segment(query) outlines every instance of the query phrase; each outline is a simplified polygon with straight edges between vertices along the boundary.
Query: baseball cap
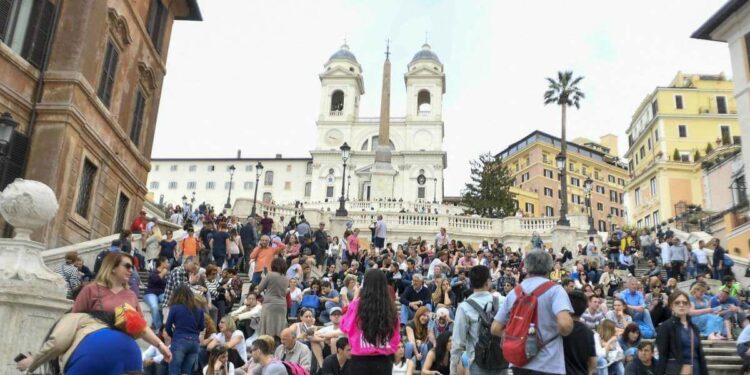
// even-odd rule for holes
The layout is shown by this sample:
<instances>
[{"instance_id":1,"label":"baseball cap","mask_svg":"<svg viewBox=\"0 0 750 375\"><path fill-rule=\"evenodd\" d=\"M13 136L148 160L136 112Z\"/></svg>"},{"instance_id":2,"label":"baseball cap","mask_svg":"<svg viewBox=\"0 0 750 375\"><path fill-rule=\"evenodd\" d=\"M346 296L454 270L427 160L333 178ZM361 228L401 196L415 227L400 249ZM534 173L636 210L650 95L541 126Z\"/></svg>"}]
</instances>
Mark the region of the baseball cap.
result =
<instances>
[{"instance_id":1,"label":"baseball cap","mask_svg":"<svg viewBox=\"0 0 750 375\"><path fill-rule=\"evenodd\" d=\"M341 308L339 307L334 307L329 311L329 315L332 315L336 313L341 314L343 313Z\"/></svg>"}]
</instances>

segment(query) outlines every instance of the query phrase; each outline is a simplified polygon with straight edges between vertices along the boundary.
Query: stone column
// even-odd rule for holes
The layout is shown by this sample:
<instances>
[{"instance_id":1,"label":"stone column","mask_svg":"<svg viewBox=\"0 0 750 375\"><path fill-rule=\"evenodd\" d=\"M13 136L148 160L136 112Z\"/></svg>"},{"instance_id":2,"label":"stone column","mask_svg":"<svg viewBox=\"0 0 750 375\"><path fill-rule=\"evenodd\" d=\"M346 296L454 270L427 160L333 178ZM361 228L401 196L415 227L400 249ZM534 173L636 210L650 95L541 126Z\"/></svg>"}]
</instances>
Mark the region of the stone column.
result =
<instances>
[{"instance_id":1,"label":"stone column","mask_svg":"<svg viewBox=\"0 0 750 375\"><path fill-rule=\"evenodd\" d=\"M49 269L44 263L41 253L44 249L42 244L30 240L29 235L35 229L45 225L53 218L59 207L54 192L46 185L37 181L17 179L0 194L0 213L6 221L15 227L16 234L13 239L0 239L0 319L4 326L3 338L0 342L0 374L11 374L18 373L12 360L18 353L38 350L51 327L71 306L71 301L67 300L65 284L61 276Z\"/></svg>"}]
</instances>

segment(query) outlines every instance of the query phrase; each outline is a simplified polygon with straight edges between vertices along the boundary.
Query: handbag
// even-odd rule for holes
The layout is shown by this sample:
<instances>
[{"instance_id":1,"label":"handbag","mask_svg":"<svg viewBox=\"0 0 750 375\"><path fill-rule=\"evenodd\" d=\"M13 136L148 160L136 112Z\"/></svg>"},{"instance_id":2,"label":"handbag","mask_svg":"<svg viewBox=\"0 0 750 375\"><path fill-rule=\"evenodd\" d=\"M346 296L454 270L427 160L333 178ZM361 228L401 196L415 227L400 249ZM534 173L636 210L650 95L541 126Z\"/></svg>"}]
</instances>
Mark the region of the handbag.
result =
<instances>
[{"instance_id":1,"label":"handbag","mask_svg":"<svg viewBox=\"0 0 750 375\"><path fill-rule=\"evenodd\" d=\"M615 342L614 345L614 349L607 351L606 355L608 364L614 363L623 360L625 356L624 357L624 352L619 344L620 343Z\"/></svg>"}]
</instances>

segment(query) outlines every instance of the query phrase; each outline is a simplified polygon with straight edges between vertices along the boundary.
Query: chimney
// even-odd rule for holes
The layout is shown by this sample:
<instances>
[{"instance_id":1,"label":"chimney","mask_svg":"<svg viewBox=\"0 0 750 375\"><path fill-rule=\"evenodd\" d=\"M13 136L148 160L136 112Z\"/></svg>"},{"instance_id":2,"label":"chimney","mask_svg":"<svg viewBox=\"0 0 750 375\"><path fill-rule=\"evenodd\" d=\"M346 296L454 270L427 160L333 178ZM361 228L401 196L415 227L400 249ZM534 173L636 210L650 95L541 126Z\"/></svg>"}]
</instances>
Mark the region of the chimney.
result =
<instances>
[{"instance_id":1,"label":"chimney","mask_svg":"<svg viewBox=\"0 0 750 375\"><path fill-rule=\"evenodd\" d=\"M276 154L275 157L276 159L280 159L282 158L282 154Z\"/></svg>"},{"instance_id":2,"label":"chimney","mask_svg":"<svg viewBox=\"0 0 750 375\"><path fill-rule=\"evenodd\" d=\"M237 159L240 160L241 158L241 149L238 149L237 152Z\"/></svg>"}]
</instances>

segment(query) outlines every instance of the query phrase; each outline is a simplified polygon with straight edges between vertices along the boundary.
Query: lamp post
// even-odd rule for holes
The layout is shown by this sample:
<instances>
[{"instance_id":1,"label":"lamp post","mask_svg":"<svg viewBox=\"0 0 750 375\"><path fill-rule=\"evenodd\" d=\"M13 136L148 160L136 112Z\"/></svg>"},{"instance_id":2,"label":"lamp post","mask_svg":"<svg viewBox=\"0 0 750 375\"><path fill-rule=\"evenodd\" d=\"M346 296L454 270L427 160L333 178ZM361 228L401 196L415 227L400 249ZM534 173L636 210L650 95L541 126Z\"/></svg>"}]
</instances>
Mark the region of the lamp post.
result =
<instances>
[{"instance_id":1,"label":"lamp post","mask_svg":"<svg viewBox=\"0 0 750 375\"><path fill-rule=\"evenodd\" d=\"M335 216L340 217L345 217L349 215L345 207L345 191L346 175L346 171L347 161L350 155L350 146L346 142L340 147L343 164L342 186L339 209L336 211Z\"/></svg>"},{"instance_id":2,"label":"lamp post","mask_svg":"<svg viewBox=\"0 0 750 375\"><path fill-rule=\"evenodd\" d=\"M588 216L589 226L588 234L592 235L598 233L594 226L593 214L591 198L591 194L593 186L593 181L588 175L584 183L584 189L586 196L586 204L588 212Z\"/></svg>"},{"instance_id":3,"label":"lamp post","mask_svg":"<svg viewBox=\"0 0 750 375\"><path fill-rule=\"evenodd\" d=\"M437 189L436 191L437 179L436 177L432 180L434 180L434 189L433 204L437 204L436 195Z\"/></svg>"},{"instance_id":4,"label":"lamp post","mask_svg":"<svg viewBox=\"0 0 750 375\"><path fill-rule=\"evenodd\" d=\"M6 181L7 165L7 158L9 146L15 129L18 124L13 118L9 112L4 112L0 118L0 155L2 158L2 173L0 176L0 182L2 182L0 189L4 189L9 181Z\"/></svg>"},{"instance_id":5,"label":"lamp post","mask_svg":"<svg viewBox=\"0 0 750 375\"><path fill-rule=\"evenodd\" d=\"M612 230L612 215L610 214L607 215L608 227L608 232L611 232Z\"/></svg>"},{"instance_id":6,"label":"lamp post","mask_svg":"<svg viewBox=\"0 0 750 375\"><path fill-rule=\"evenodd\" d=\"M233 182L233 175L236 169L234 165L230 165L229 170L230 177L230 181L228 195L226 203L224 207L224 208L228 209L232 207L230 202L231 198L231 194Z\"/></svg>"},{"instance_id":7,"label":"lamp post","mask_svg":"<svg viewBox=\"0 0 750 375\"><path fill-rule=\"evenodd\" d=\"M253 204L251 212L251 216L254 217L256 216L256 207L258 188L259 179L261 175L264 168L261 162L258 162L255 168L256 172L256 180L254 196Z\"/></svg>"},{"instance_id":8,"label":"lamp post","mask_svg":"<svg viewBox=\"0 0 750 375\"><path fill-rule=\"evenodd\" d=\"M567 190L566 155L562 152L557 154L555 158L557 167L559 171L561 178L561 200L560 217L556 225L563 226L568 226L570 225L569 221L566 216L567 212Z\"/></svg>"}]
</instances>

